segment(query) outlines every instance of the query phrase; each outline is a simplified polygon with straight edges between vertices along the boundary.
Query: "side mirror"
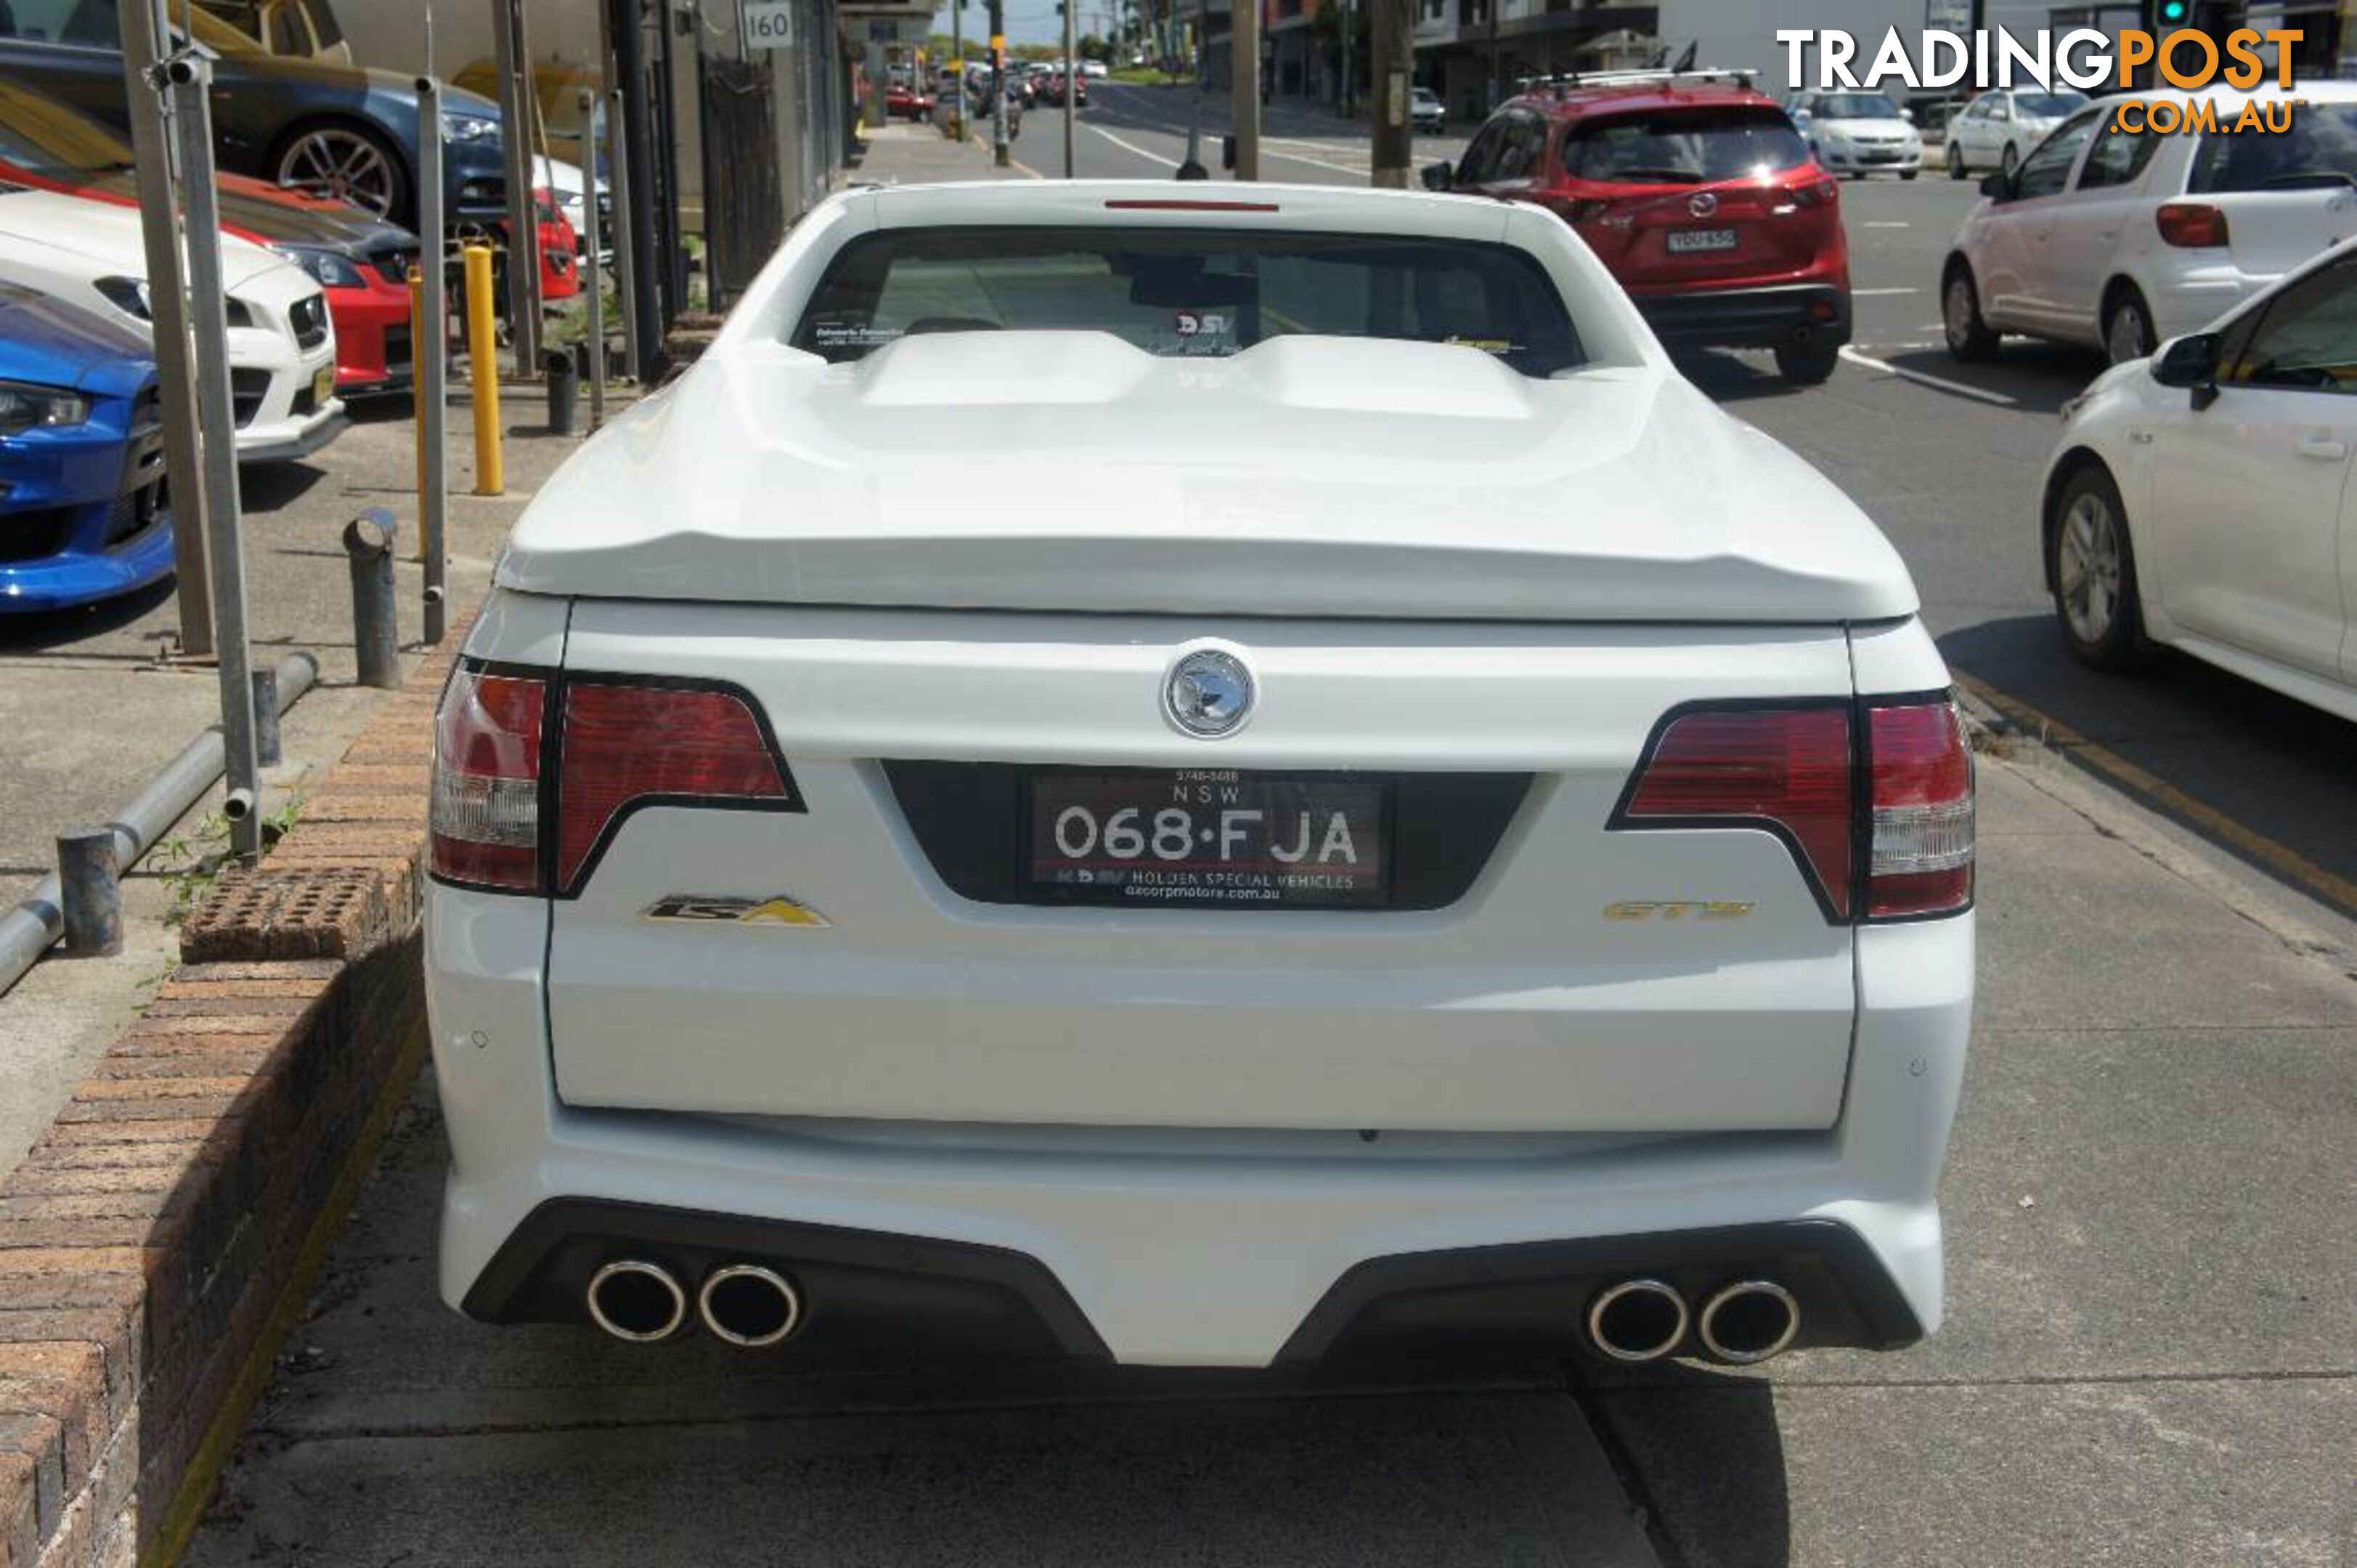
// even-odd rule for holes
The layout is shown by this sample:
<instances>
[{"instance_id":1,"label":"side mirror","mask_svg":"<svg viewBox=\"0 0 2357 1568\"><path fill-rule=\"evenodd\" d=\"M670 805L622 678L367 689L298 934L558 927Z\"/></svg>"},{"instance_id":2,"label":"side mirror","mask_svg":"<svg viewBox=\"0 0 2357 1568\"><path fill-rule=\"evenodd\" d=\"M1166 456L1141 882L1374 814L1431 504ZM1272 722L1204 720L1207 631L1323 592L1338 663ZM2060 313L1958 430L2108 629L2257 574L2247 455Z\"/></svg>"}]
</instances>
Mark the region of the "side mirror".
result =
<instances>
[{"instance_id":1,"label":"side mirror","mask_svg":"<svg viewBox=\"0 0 2357 1568\"><path fill-rule=\"evenodd\" d=\"M1453 164L1446 160L1425 166L1420 171L1420 180L1426 189L1437 192L1445 192L1450 189L1453 184L1455 170Z\"/></svg>"},{"instance_id":2,"label":"side mirror","mask_svg":"<svg viewBox=\"0 0 2357 1568\"><path fill-rule=\"evenodd\" d=\"M2189 389L2191 405L2196 412L2205 409L2219 397L2217 382L2221 343L2215 333L2198 333L2171 340L2156 354L2150 363L2150 372L2156 381L2164 386Z\"/></svg>"},{"instance_id":3,"label":"side mirror","mask_svg":"<svg viewBox=\"0 0 2357 1568\"><path fill-rule=\"evenodd\" d=\"M1998 202L2004 202L2014 199L2015 193L2014 179L2001 171L1984 177L1979 187L1980 193Z\"/></svg>"},{"instance_id":4,"label":"side mirror","mask_svg":"<svg viewBox=\"0 0 2357 1568\"><path fill-rule=\"evenodd\" d=\"M1813 111L1806 108L1800 108L1793 111L1791 117L1796 126L1805 126L1812 123L1813 116Z\"/></svg>"},{"instance_id":5,"label":"side mirror","mask_svg":"<svg viewBox=\"0 0 2357 1568\"><path fill-rule=\"evenodd\" d=\"M1911 108L1902 107L1900 111L1900 118L1903 121L1912 124L1916 118L1915 113Z\"/></svg>"}]
</instances>

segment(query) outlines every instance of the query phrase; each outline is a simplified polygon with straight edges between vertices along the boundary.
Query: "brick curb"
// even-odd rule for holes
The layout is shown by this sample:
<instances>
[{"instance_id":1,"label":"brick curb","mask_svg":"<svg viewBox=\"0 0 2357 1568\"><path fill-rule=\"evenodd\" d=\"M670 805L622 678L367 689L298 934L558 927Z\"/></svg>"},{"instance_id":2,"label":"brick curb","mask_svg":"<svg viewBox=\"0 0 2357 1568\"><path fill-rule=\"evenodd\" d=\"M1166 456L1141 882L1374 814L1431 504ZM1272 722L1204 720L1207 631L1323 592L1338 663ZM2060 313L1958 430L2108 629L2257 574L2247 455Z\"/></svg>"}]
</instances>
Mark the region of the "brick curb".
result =
<instances>
[{"instance_id":1,"label":"brick curb","mask_svg":"<svg viewBox=\"0 0 2357 1568\"><path fill-rule=\"evenodd\" d=\"M0 1182L0 1568L78 1568L150 1556L210 1426L258 1345L313 1227L341 1180L403 1050L423 1024L417 901L433 703L468 629L463 620L370 719L305 814L256 870L225 875L183 929L181 962L141 1017L93 1068L18 1168Z\"/></svg>"}]
</instances>

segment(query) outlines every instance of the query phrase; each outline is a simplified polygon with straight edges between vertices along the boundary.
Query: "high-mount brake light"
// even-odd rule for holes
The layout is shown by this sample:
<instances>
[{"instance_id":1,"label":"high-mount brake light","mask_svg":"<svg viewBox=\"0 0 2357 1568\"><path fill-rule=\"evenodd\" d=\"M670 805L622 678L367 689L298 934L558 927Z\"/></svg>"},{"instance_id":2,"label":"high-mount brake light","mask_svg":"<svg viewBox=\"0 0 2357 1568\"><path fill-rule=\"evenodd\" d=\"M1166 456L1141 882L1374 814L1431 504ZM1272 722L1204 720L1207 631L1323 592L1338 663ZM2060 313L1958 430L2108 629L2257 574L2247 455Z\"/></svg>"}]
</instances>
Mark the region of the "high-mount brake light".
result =
<instances>
[{"instance_id":1,"label":"high-mount brake light","mask_svg":"<svg viewBox=\"0 0 2357 1568\"><path fill-rule=\"evenodd\" d=\"M462 664L454 673L437 714L429 812L429 867L435 875L447 881L496 890L540 893L540 772L548 683L542 678L489 672Z\"/></svg>"},{"instance_id":2,"label":"high-mount brake light","mask_svg":"<svg viewBox=\"0 0 2357 1568\"><path fill-rule=\"evenodd\" d=\"M1952 701L1943 698L1866 702L1854 711L1849 703L1743 703L1690 708L1663 723L1609 824L1620 829L1764 828L1784 841L1827 917L1835 921L1908 919L1956 913L1971 906L1974 892L1975 808L1972 761L1962 722Z\"/></svg>"},{"instance_id":3,"label":"high-mount brake light","mask_svg":"<svg viewBox=\"0 0 2357 1568\"><path fill-rule=\"evenodd\" d=\"M1613 825L1631 828L1757 827L1774 832L1791 846L1828 914L1844 920L1850 915L1854 801L1850 714L1846 704L1785 707L1754 706L1694 709L1672 719L1659 734Z\"/></svg>"},{"instance_id":4,"label":"high-mount brake light","mask_svg":"<svg viewBox=\"0 0 2357 1568\"><path fill-rule=\"evenodd\" d=\"M1871 707L1867 750L1872 775L1867 908L1868 918L1909 918L1953 912L1967 906L1973 898L1975 854L1975 821L1972 759L1960 718L1953 703L1943 702Z\"/></svg>"},{"instance_id":5,"label":"high-mount brake light","mask_svg":"<svg viewBox=\"0 0 2357 1568\"><path fill-rule=\"evenodd\" d=\"M790 807L794 798L753 709L744 696L730 690L569 680L564 689L557 808L555 884L559 892L574 892L602 839L634 808L657 804Z\"/></svg>"},{"instance_id":6,"label":"high-mount brake light","mask_svg":"<svg viewBox=\"0 0 2357 1568\"><path fill-rule=\"evenodd\" d=\"M1275 212L1282 210L1277 203L1237 200L1165 199L1120 199L1105 200L1104 207L1110 210L1148 210L1231 212Z\"/></svg>"}]
</instances>

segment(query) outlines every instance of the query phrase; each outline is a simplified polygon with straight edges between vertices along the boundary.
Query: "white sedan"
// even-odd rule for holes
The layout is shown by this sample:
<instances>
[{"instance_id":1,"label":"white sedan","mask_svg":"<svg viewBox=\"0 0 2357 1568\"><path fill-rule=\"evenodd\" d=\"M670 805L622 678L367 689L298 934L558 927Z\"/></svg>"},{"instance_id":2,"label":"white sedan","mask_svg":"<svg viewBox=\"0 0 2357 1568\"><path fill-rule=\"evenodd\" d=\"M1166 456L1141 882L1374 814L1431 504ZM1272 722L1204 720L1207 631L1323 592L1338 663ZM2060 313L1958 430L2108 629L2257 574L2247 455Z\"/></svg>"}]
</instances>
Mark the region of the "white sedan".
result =
<instances>
[{"instance_id":1,"label":"white sedan","mask_svg":"<svg viewBox=\"0 0 2357 1568\"><path fill-rule=\"evenodd\" d=\"M2159 340L2194 331L2357 230L2357 82L2317 79L2300 83L2291 102L2277 90L2154 91L2142 99L2165 118L2155 131L2139 112L2122 125L2118 100L2092 102L2050 133L2012 174L1989 177L1982 201L1959 230L1942 273L1943 321L1948 349L1960 360L1988 360L2007 332L2103 348L2114 362L2143 358ZM2287 131L2233 130L2246 102L2290 120ZM2206 105L2219 130L2171 131L2168 118Z\"/></svg>"},{"instance_id":2,"label":"white sedan","mask_svg":"<svg viewBox=\"0 0 2357 1568\"><path fill-rule=\"evenodd\" d=\"M2011 176L2028 153L2067 117L2088 103L2087 95L2072 90L2050 91L2031 88L1995 90L1979 94L1950 118L1946 124L1944 163L1951 178L1963 179L1972 169L1996 169Z\"/></svg>"},{"instance_id":3,"label":"white sedan","mask_svg":"<svg viewBox=\"0 0 2357 1568\"><path fill-rule=\"evenodd\" d=\"M1885 93L1870 91L1824 91L1799 93L1788 102L1789 112L1820 164L1829 173L1858 178L1875 173L1898 173L1903 180L1916 179L1923 163L1923 146L1910 111L1900 107Z\"/></svg>"},{"instance_id":4,"label":"white sedan","mask_svg":"<svg viewBox=\"0 0 2357 1568\"><path fill-rule=\"evenodd\" d=\"M2047 578L2066 642L2084 662L2113 670L2136 664L2153 644L2169 645L2344 718L2357 720L2357 665L2351 660L2349 604L2357 601L2357 496L2349 483L2357 418L2357 241L2341 246L2203 332L2171 341L2156 358L2113 367L2073 404L2046 483L2042 534Z\"/></svg>"},{"instance_id":5,"label":"white sedan","mask_svg":"<svg viewBox=\"0 0 2357 1568\"><path fill-rule=\"evenodd\" d=\"M241 464L300 458L325 446L347 426L344 405L334 393L336 340L320 285L305 271L262 247L225 234L221 240L236 450ZM94 312L151 330L143 235L138 209L0 184L0 257L10 277Z\"/></svg>"},{"instance_id":6,"label":"white sedan","mask_svg":"<svg viewBox=\"0 0 2357 1568\"><path fill-rule=\"evenodd\" d=\"M1973 769L1943 666L1898 555L1829 480L1688 384L1589 249L1542 208L1337 188L1063 182L910 187L842 193L802 219L693 369L587 442L523 513L438 714L425 952L435 1051L454 1156L441 1231L444 1296L480 1319L583 1321L635 1342L701 1328L742 1347L916 1335L937 1350L1000 1344L1128 1363L1258 1367L1375 1343L1543 1342L1631 1363L1688 1353L1753 1363L1796 1345L1896 1348L1936 1328L1943 1307L1938 1183L1975 991ZM1039 510L1039 487L1120 495L1121 505Z\"/></svg>"}]
</instances>

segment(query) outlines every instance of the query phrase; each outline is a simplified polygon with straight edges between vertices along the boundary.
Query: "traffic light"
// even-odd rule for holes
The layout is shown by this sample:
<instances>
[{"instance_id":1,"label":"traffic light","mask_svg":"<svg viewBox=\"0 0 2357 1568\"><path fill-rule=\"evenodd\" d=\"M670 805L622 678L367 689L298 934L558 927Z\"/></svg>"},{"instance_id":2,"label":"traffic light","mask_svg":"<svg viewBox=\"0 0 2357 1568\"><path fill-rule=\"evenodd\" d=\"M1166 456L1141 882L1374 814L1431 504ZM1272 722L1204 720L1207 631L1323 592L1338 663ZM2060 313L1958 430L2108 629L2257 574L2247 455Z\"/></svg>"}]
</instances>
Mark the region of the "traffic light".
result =
<instances>
[{"instance_id":1,"label":"traffic light","mask_svg":"<svg viewBox=\"0 0 2357 1568\"><path fill-rule=\"evenodd\" d=\"M2153 30L2182 28L2190 22L2191 0L2148 0Z\"/></svg>"}]
</instances>

